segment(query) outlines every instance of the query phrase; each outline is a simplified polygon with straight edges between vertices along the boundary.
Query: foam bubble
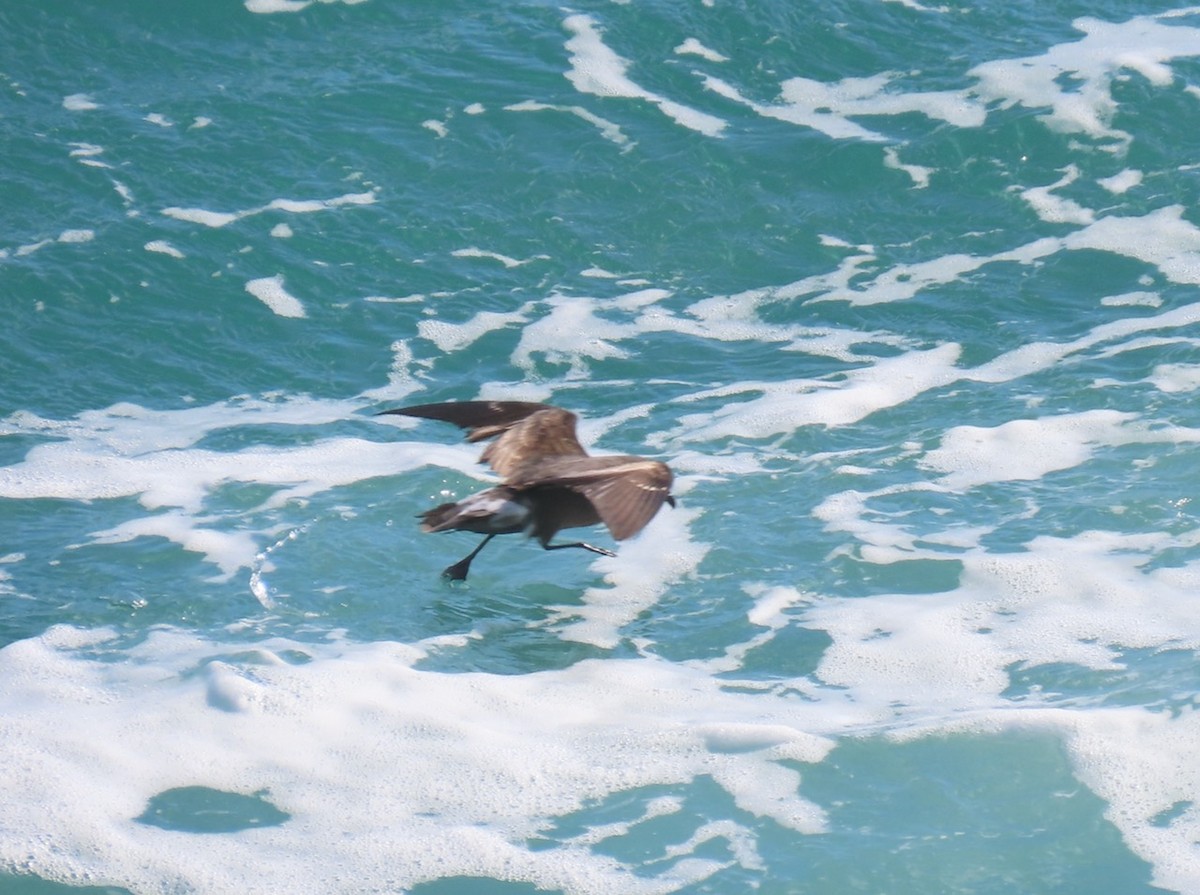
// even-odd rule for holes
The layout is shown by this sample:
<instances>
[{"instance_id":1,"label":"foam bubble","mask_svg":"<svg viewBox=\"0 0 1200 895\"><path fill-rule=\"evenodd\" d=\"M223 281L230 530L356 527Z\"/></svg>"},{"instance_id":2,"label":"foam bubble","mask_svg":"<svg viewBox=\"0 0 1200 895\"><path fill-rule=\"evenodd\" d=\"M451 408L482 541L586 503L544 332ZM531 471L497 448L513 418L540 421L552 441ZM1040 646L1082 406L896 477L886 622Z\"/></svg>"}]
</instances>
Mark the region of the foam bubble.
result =
<instances>
[{"instance_id":1,"label":"foam bubble","mask_svg":"<svg viewBox=\"0 0 1200 895\"><path fill-rule=\"evenodd\" d=\"M1012 668L1066 663L1100 671L1117 669L1120 650L1166 645L1192 650L1200 641L1200 632L1189 612L1189 591L1195 584L1198 569L1140 571L1150 553L1189 539L1088 531L1074 538L1037 537L1020 552L993 554L975 546L954 555L963 569L958 587L942 593L874 595L871 599L827 598L814 601L804 615L805 623L826 631L833 640L822 656L815 675L823 683L848 688L883 718L901 705L914 721L927 713L985 710L1006 704L1001 696L1010 685ZM916 549L907 555L936 558L936 551ZM945 714L931 727L944 732Z\"/></svg>"},{"instance_id":2,"label":"foam bubble","mask_svg":"<svg viewBox=\"0 0 1200 895\"><path fill-rule=\"evenodd\" d=\"M735 673L744 668L746 655L772 641L793 622L794 610L812 603L812 597L791 586L766 586L751 582L742 588L755 602L745 616L751 624L766 629L747 640L727 645L720 657L702 660L693 660L688 663L694 667L706 669L710 674ZM724 737L726 732L722 728L722 736L728 750L741 751L741 743L747 732L738 727L732 742ZM807 682L794 681L789 684L798 691L811 692ZM754 736L773 735L764 730L758 730ZM777 742L784 743L788 739L784 737Z\"/></svg>"},{"instance_id":3,"label":"foam bubble","mask_svg":"<svg viewBox=\"0 0 1200 895\"><path fill-rule=\"evenodd\" d=\"M418 293L414 293L409 295L396 297L382 296L364 296L363 301L372 303L393 304L416 304L424 302L427 298L426 294Z\"/></svg>"},{"instance_id":4,"label":"foam bubble","mask_svg":"<svg viewBox=\"0 0 1200 895\"><path fill-rule=\"evenodd\" d=\"M581 271L580 276L602 279L620 279L620 275L604 269L596 267L592 267Z\"/></svg>"},{"instance_id":5,"label":"foam bubble","mask_svg":"<svg viewBox=\"0 0 1200 895\"><path fill-rule=\"evenodd\" d=\"M930 7L920 3L915 0L885 0L885 2L892 2L900 4L906 8L924 12L948 13L952 11L951 7L943 6Z\"/></svg>"}]
</instances>

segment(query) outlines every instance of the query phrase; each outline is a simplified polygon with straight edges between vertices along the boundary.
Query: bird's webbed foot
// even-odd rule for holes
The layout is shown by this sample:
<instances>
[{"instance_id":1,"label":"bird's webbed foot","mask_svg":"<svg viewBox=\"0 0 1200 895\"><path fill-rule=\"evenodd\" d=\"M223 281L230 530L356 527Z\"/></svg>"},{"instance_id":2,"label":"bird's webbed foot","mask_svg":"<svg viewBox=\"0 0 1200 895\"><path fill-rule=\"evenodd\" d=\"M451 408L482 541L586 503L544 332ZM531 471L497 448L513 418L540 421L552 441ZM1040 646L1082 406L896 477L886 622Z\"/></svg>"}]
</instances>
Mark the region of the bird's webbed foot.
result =
<instances>
[{"instance_id":1,"label":"bird's webbed foot","mask_svg":"<svg viewBox=\"0 0 1200 895\"><path fill-rule=\"evenodd\" d=\"M617 556L614 552L605 548L599 547L583 542L574 542L563 544L543 544L544 549L549 550L553 550L571 548L578 548L585 549L594 553L605 556L612 557Z\"/></svg>"}]
</instances>

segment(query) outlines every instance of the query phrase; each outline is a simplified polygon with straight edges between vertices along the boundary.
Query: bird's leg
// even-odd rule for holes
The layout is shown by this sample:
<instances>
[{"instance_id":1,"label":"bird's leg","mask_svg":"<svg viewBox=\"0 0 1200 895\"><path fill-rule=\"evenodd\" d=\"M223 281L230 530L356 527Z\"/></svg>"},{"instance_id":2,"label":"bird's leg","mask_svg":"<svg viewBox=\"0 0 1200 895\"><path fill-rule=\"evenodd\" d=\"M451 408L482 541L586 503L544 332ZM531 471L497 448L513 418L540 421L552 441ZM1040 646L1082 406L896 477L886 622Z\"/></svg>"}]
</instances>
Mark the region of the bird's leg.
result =
<instances>
[{"instance_id":1,"label":"bird's leg","mask_svg":"<svg viewBox=\"0 0 1200 895\"><path fill-rule=\"evenodd\" d=\"M551 550L570 548L582 548L601 555L612 557L617 554L604 548L598 547L582 542L574 542L563 544L543 544L544 549Z\"/></svg>"},{"instance_id":2,"label":"bird's leg","mask_svg":"<svg viewBox=\"0 0 1200 895\"><path fill-rule=\"evenodd\" d=\"M470 565L473 560L483 548L495 535L493 534L488 534L481 543L464 558L458 562L446 568L442 573L442 576L452 581L461 581L466 579Z\"/></svg>"}]
</instances>

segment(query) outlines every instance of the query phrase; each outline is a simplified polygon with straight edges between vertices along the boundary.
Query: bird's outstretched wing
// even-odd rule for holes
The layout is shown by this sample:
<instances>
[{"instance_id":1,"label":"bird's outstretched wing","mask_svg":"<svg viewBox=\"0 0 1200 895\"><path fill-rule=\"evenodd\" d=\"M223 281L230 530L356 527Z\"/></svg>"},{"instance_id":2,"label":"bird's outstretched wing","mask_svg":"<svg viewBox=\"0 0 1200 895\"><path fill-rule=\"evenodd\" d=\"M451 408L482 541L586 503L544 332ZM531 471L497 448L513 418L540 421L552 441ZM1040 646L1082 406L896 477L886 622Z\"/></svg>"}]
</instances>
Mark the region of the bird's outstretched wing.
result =
<instances>
[{"instance_id":1,"label":"bird's outstretched wing","mask_svg":"<svg viewBox=\"0 0 1200 895\"><path fill-rule=\"evenodd\" d=\"M540 410L551 409L550 405L533 402L507 401L466 401L418 405L382 411L378 415L402 415L448 422L467 430L467 442L476 442L490 438L502 433L523 419Z\"/></svg>"},{"instance_id":2,"label":"bird's outstretched wing","mask_svg":"<svg viewBox=\"0 0 1200 895\"><path fill-rule=\"evenodd\" d=\"M647 525L665 502L675 503L669 492L673 477L669 468L661 462L634 456L625 455L596 457L585 456L546 458L535 468L520 469L507 480L515 488L566 487L586 497L616 540L623 540L636 534Z\"/></svg>"},{"instance_id":3,"label":"bird's outstretched wing","mask_svg":"<svg viewBox=\"0 0 1200 895\"><path fill-rule=\"evenodd\" d=\"M586 453L576 437L576 416L571 412L542 403L511 401L467 401L419 405L385 411L381 414L394 414L449 422L467 430L467 442L476 442L499 436L496 441L487 446L480 458L507 480L520 468L535 465L544 458L562 456L586 457Z\"/></svg>"}]
</instances>

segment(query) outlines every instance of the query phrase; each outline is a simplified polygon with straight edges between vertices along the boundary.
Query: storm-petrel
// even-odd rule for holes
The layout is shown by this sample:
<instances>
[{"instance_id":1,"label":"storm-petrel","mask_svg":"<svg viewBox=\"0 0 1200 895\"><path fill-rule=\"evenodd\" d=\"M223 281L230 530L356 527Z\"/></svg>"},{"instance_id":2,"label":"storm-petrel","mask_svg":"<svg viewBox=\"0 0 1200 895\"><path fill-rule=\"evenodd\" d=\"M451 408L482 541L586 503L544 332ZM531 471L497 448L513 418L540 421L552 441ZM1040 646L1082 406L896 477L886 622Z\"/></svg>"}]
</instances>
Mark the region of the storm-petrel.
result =
<instances>
[{"instance_id":1,"label":"storm-petrel","mask_svg":"<svg viewBox=\"0 0 1200 895\"><path fill-rule=\"evenodd\" d=\"M419 405L381 412L450 422L466 430L468 443L495 438L485 449L479 462L489 464L502 478L502 483L457 502L442 504L421 514L421 529L426 532L469 531L487 535L465 558L445 569L443 575L452 580L466 580L471 562L495 534L522 533L537 539L545 549L580 548L611 557L612 551L583 542L551 544L551 540L560 529L604 524L617 541L638 534L664 504L676 505L670 490L673 474L664 463L636 456L589 456L576 437L576 414L542 403L511 401L469 401Z\"/></svg>"}]
</instances>

